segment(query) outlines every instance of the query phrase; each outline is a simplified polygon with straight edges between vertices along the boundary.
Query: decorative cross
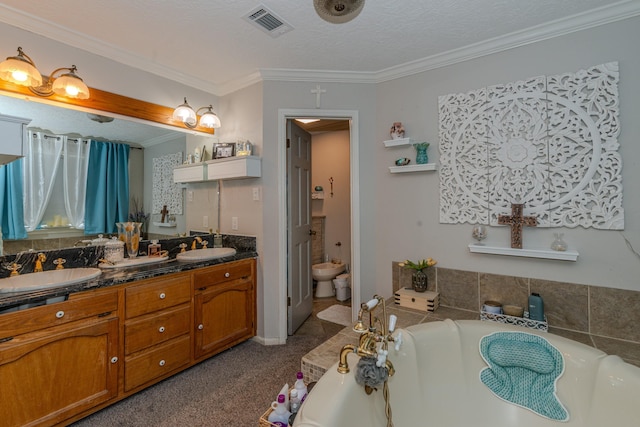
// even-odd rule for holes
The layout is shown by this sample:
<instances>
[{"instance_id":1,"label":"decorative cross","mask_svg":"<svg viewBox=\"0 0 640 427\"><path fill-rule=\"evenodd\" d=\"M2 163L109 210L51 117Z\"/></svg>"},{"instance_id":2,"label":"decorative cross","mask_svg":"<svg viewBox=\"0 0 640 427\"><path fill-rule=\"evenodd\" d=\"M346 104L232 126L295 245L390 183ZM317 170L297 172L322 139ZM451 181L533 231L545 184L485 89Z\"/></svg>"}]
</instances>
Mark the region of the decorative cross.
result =
<instances>
[{"instance_id":1,"label":"decorative cross","mask_svg":"<svg viewBox=\"0 0 640 427\"><path fill-rule=\"evenodd\" d=\"M167 205L163 205L163 209L161 211L162 216L161 219L161 223L164 223L165 221L166 216L168 213Z\"/></svg>"},{"instance_id":2,"label":"decorative cross","mask_svg":"<svg viewBox=\"0 0 640 427\"><path fill-rule=\"evenodd\" d=\"M312 93L316 94L316 108L320 108L320 102L321 96L323 93L327 93L325 89L321 89L320 85L318 85L317 84L316 89L312 89L311 92Z\"/></svg>"},{"instance_id":3,"label":"decorative cross","mask_svg":"<svg viewBox=\"0 0 640 427\"><path fill-rule=\"evenodd\" d=\"M523 204L511 204L511 215L498 215L498 223L502 225L509 225L511 228L511 248L522 249L522 227L525 226L533 227L537 226L537 218L532 216L527 217L523 216Z\"/></svg>"}]
</instances>

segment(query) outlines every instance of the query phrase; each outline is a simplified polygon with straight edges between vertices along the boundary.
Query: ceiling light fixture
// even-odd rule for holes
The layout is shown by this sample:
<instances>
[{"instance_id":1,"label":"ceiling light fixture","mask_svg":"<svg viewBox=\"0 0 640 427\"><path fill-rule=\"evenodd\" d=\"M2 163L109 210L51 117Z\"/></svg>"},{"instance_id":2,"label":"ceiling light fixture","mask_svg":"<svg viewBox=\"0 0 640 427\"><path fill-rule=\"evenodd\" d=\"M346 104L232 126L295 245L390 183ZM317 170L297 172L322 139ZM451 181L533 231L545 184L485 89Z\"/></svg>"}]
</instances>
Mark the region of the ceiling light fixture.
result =
<instances>
[{"instance_id":1,"label":"ceiling light fixture","mask_svg":"<svg viewBox=\"0 0 640 427\"><path fill-rule=\"evenodd\" d=\"M175 108L173 115L173 119L182 122L188 128L193 129L199 126L211 129L215 129L221 127L221 123L219 117L212 111L212 104L206 107L202 107L195 111L188 103L186 97L184 99L184 103ZM207 110L200 116L199 123L198 120L198 115L202 110Z\"/></svg>"},{"instance_id":2,"label":"ceiling light fixture","mask_svg":"<svg viewBox=\"0 0 640 427\"><path fill-rule=\"evenodd\" d=\"M314 0L314 7L318 15L324 20L331 23L338 24L349 22L359 15L363 8L365 0Z\"/></svg>"},{"instance_id":3,"label":"ceiling light fixture","mask_svg":"<svg viewBox=\"0 0 640 427\"><path fill-rule=\"evenodd\" d=\"M23 52L22 48L18 47L18 56L8 57L0 65L0 78L11 83L18 85L27 86L35 94L41 96L49 96L55 93L62 96L81 99L89 99L89 88L76 73L77 69L75 65L69 68L65 67L56 69L44 80L31 58ZM56 76L55 74L64 71L69 72Z\"/></svg>"}]
</instances>

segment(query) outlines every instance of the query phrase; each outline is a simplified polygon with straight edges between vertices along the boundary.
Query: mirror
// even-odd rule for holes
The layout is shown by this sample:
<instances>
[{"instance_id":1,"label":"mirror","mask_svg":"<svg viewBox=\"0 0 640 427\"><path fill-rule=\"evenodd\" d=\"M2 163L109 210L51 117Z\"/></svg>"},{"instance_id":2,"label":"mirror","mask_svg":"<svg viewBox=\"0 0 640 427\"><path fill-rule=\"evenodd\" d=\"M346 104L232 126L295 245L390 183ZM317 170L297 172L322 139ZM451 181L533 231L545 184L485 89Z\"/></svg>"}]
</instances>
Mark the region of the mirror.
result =
<instances>
[{"instance_id":1,"label":"mirror","mask_svg":"<svg viewBox=\"0 0 640 427\"><path fill-rule=\"evenodd\" d=\"M130 196L138 199L148 213L152 206L152 189L151 182L153 158L185 150L185 143L183 142L176 147L176 141L184 141L186 133L178 129L174 130L160 124L116 118L110 122L103 123L93 120L86 111L80 111L71 106L67 108L12 96L0 95L0 113L8 115L33 119L27 128L42 130L57 134L62 134L107 141L128 143L132 148L130 156ZM75 230L71 234L67 229L54 232L39 232L31 233L28 241L4 241L2 254L6 255L30 248L37 250L52 249L72 246L77 241L87 239L81 230ZM183 220L182 227L167 228L155 228L155 234L164 235L174 235L185 232ZM152 213L149 221L153 222L160 214ZM154 227L149 227L149 232L154 235ZM108 113L100 112L100 115L108 116Z\"/></svg>"}]
</instances>

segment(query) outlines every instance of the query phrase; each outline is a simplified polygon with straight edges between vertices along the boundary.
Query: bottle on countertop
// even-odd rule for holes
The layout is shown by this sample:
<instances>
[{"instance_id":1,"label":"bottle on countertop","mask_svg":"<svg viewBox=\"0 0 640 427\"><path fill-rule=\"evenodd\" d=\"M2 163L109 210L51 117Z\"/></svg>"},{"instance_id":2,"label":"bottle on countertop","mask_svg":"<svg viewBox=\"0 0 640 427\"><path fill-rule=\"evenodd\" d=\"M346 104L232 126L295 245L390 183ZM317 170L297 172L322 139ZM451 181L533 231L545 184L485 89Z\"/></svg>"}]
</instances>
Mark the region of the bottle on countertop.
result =
<instances>
[{"instance_id":1,"label":"bottle on countertop","mask_svg":"<svg viewBox=\"0 0 640 427\"><path fill-rule=\"evenodd\" d=\"M291 413L287 409L285 405L286 396L283 394L279 394L277 402L272 402L272 407L273 411L268 415L268 421L274 425L280 427L288 427L288 423Z\"/></svg>"},{"instance_id":2,"label":"bottle on countertop","mask_svg":"<svg viewBox=\"0 0 640 427\"><path fill-rule=\"evenodd\" d=\"M148 246L148 256L151 257L156 257L160 256L161 246L158 242L158 240L152 240L150 244Z\"/></svg>"},{"instance_id":3,"label":"bottle on countertop","mask_svg":"<svg viewBox=\"0 0 640 427\"><path fill-rule=\"evenodd\" d=\"M298 372L297 375L297 379L293 388L297 390L297 395L301 402L303 402L306 397L307 393L308 393L306 384L304 382L304 377L302 372Z\"/></svg>"},{"instance_id":4,"label":"bottle on countertop","mask_svg":"<svg viewBox=\"0 0 640 427\"><path fill-rule=\"evenodd\" d=\"M222 248L223 246L222 240L222 236L219 232L219 230L216 230L216 232L214 236L214 248Z\"/></svg>"},{"instance_id":5,"label":"bottle on countertop","mask_svg":"<svg viewBox=\"0 0 640 427\"><path fill-rule=\"evenodd\" d=\"M291 390L290 397L290 410L292 414L293 414L297 413L300 407L301 403L301 402L298 396L298 390L295 388Z\"/></svg>"},{"instance_id":6,"label":"bottle on countertop","mask_svg":"<svg viewBox=\"0 0 640 427\"><path fill-rule=\"evenodd\" d=\"M544 313L544 305L543 301L541 297L538 293L533 293L528 297L529 318L533 320L540 321L544 321L545 318Z\"/></svg>"}]
</instances>

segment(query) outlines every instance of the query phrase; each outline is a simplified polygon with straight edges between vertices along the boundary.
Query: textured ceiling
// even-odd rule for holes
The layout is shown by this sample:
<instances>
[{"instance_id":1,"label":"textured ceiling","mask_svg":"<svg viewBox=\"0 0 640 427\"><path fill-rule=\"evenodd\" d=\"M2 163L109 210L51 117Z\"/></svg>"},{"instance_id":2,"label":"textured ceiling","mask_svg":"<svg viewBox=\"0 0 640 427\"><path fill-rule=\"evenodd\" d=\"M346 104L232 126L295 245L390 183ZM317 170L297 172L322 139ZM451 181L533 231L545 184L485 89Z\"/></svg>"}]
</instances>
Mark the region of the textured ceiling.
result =
<instances>
[{"instance_id":1,"label":"textured ceiling","mask_svg":"<svg viewBox=\"0 0 640 427\"><path fill-rule=\"evenodd\" d=\"M343 24L332 24L321 19L315 12L312 0L237 0L233 1L191 0L187 1L155 0L117 0L101 1L54 0L40 1L4 0L0 2L26 18L8 22L9 13L1 13L0 19L10 24L23 26L28 18L33 18L29 30L47 36L65 31L72 33L76 48L101 46L101 55L122 60L132 58L182 73L198 81L221 85L243 78L262 69L333 70L356 72L377 72L422 58L430 57L526 29L615 4L635 3L639 0L398 0L394 1L366 0L364 9L354 20ZM293 26L293 30L277 38L273 38L244 20L243 16L262 4Z\"/></svg>"},{"instance_id":2,"label":"textured ceiling","mask_svg":"<svg viewBox=\"0 0 640 427\"><path fill-rule=\"evenodd\" d=\"M547 29L561 27L567 22L576 30L589 25L589 21L606 22L607 12L614 10L637 15L640 11L640 0L399 0L393 1L367 0L361 13L353 21L334 25L321 19L315 12L312 0L191 0L187 1L165 0L51 0L43 1L1 0L0 8L1 21L103 56L220 95L222 87L229 87L259 73L266 75L277 70L361 73L382 73L429 58L437 58L482 44L489 46L497 41L512 40L523 43L518 37L524 30L533 38L558 34ZM294 28L280 37L274 38L244 20L244 16L262 4Z\"/></svg>"}]
</instances>

